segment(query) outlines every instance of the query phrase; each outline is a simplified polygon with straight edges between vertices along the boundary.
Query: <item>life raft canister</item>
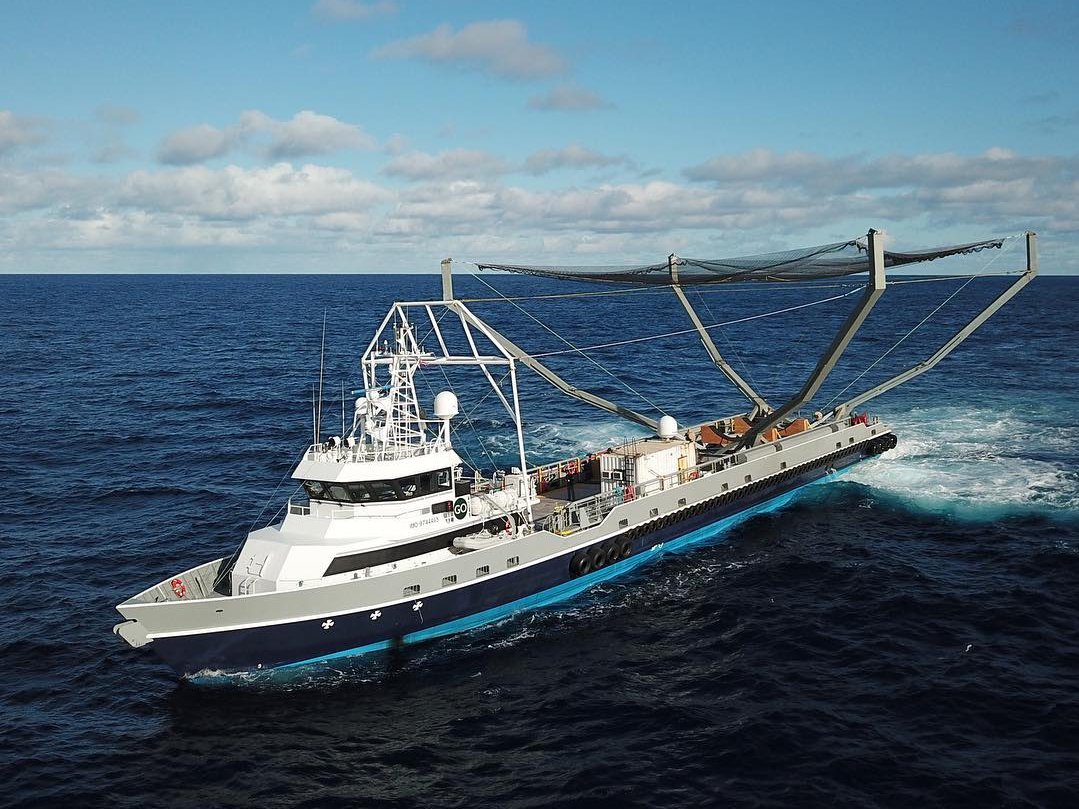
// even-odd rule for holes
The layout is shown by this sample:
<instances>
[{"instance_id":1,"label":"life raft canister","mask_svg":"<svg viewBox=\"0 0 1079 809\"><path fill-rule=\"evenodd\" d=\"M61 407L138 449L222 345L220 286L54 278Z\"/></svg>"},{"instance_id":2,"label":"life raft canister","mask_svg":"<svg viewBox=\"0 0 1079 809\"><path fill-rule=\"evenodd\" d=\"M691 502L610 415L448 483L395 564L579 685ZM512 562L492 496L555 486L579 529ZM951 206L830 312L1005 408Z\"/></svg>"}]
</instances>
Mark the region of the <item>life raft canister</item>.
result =
<instances>
[{"instance_id":1,"label":"life raft canister","mask_svg":"<svg viewBox=\"0 0 1079 809\"><path fill-rule=\"evenodd\" d=\"M170 583L172 589L176 596L181 599L185 597L187 590L186 586L181 578L175 578Z\"/></svg>"}]
</instances>

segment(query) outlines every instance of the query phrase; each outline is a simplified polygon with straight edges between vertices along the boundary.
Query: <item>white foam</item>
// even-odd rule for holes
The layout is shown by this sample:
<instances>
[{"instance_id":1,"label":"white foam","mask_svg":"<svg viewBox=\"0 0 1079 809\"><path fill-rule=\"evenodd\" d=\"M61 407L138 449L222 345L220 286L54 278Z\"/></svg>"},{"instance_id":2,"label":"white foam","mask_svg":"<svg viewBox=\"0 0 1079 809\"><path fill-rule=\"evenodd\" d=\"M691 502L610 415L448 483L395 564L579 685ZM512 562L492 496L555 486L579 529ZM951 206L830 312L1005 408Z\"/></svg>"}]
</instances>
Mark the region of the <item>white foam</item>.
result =
<instances>
[{"instance_id":1,"label":"white foam","mask_svg":"<svg viewBox=\"0 0 1079 809\"><path fill-rule=\"evenodd\" d=\"M1064 451L1072 454L1079 445L1079 425L1057 423L1052 412L1027 413L1017 408L996 410L984 407L942 406L911 409L883 417L899 438L898 448L855 466L844 478L896 495L912 505L938 512L1032 509L1079 510L1079 476L1072 468L1054 459ZM618 445L646 431L617 419L601 418L587 421L554 421L533 423L527 427L526 443L533 458L549 460ZM516 447L511 436L487 448L511 455Z\"/></svg>"},{"instance_id":2,"label":"white foam","mask_svg":"<svg viewBox=\"0 0 1079 809\"><path fill-rule=\"evenodd\" d=\"M1072 469L1047 458L1059 454L1060 448L1079 446L1079 428L1071 425L1042 424L1016 410L998 411L947 406L912 410L885 419L899 437L899 446L878 458L857 465L846 475L846 479L892 493L912 503L935 511L1041 509L1074 509L1079 507L1079 480Z\"/></svg>"},{"instance_id":3,"label":"white foam","mask_svg":"<svg viewBox=\"0 0 1079 809\"><path fill-rule=\"evenodd\" d=\"M525 425L525 442L530 460L534 463L542 463L620 445L633 438L647 434L645 429L617 419L599 419L594 420L556 421L531 422ZM484 447L497 459L505 461L514 457L517 452L516 437L510 432L503 431L483 437Z\"/></svg>"}]
</instances>

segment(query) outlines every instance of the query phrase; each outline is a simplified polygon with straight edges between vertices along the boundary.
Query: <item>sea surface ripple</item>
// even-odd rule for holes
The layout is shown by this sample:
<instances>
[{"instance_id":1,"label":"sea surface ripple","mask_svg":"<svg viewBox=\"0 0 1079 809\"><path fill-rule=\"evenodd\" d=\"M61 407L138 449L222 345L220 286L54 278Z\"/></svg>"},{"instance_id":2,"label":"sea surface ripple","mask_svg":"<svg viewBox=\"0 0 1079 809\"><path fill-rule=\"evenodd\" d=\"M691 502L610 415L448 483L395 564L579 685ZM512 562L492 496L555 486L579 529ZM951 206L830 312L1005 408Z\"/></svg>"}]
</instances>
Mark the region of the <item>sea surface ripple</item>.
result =
<instances>
[{"instance_id":1,"label":"sea surface ripple","mask_svg":"<svg viewBox=\"0 0 1079 809\"><path fill-rule=\"evenodd\" d=\"M934 372L871 405L899 434L899 447L830 483L809 487L791 502L562 603L471 632L398 651L280 673L181 683L146 650L132 651L111 633L115 604L173 572L229 552L252 526L270 521L292 491L286 475L307 442L323 312L327 314L326 418L332 426L358 382L356 360L390 301L438 295L438 279L424 276L0 276L0 464L7 494L0 505L0 806L357 807L787 807L1079 807L1079 322L1079 279L1042 277ZM602 369L560 354L550 364L632 407L652 407L606 374L605 368L685 423L739 409L693 337L597 351ZM718 330L717 343L773 398L797 386L850 300L803 310L781 325L768 318ZM520 303L579 346L686 328L672 299L653 294ZM533 382L525 384L527 439L536 460L615 444L637 431ZM821 400L829 400L930 308L956 288L945 283L896 286L891 318L874 316ZM461 448L481 466L513 456L506 418L489 400L458 425ZM784 306L788 292L732 289L699 301L712 322ZM537 352L566 346L511 306L477 303L473 307ZM890 356L900 366L920 357L912 339ZM523 292L528 280L487 277L499 290ZM482 283L459 277L458 294L488 295ZM922 356L946 332L920 331ZM462 383L463 411L483 393Z\"/></svg>"}]
</instances>

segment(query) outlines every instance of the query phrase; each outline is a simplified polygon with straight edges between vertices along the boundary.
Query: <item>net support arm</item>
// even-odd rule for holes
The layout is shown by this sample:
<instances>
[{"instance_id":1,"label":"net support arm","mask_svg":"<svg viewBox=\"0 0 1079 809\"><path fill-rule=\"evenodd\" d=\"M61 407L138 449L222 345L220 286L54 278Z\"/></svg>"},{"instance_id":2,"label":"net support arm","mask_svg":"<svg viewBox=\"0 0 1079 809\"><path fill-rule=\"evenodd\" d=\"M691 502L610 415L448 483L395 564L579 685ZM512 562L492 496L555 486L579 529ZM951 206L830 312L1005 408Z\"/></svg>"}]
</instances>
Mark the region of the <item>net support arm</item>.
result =
<instances>
[{"instance_id":1,"label":"net support arm","mask_svg":"<svg viewBox=\"0 0 1079 809\"><path fill-rule=\"evenodd\" d=\"M751 447L759 435L777 424L782 419L811 400L832 370L886 288L883 241L882 235L877 230L869 230L867 237L867 251L870 261L870 276L863 294L856 307L841 327L801 390L792 398L762 420L753 425L743 436L736 448Z\"/></svg>"},{"instance_id":2,"label":"net support arm","mask_svg":"<svg viewBox=\"0 0 1079 809\"><path fill-rule=\"evenodd\" d=\"M667 258L672 284L672 289L688 315L711 359L721 371L754 405L758 413L766 413L771 409L765 399L759 395L749 383L740 376L722 356L678 282L677 257L673 254Z\"/></svg>"},{"instance_id":3,"label":"net support arm","mask_svg":"<svg viewBox=\"0 0 1079 809\"><path fill-rule=\"evenodd\" d=\"M838 417L851 412L864 403L898 386L931 369L963 342L1037 275L1038 263L1036 236L1035 232L1027 232L1026 237L1027 263L1026 271L994 300L928 358L857 396L837 406L832 413Z\"/></svg>"},{"instance_id":4,"label":"net support arm","mask_svg":"<svg viewBox=\"0 0 1079 809\"><path fill-rule=\"evenodd\" d=\"M574 386L518 346L473 313L460 300L449 303L462 319L471 324L508 355L524 364L559 390L590 405L614 414L655 431L659 429L659 421Z\"/></svg>"},{"instance_id":5,"label":"net support arm","mask_svg":"<svg viewBox=\"0 0 1079 809\"><path fill-rule=\"evenodd\" d=\"M443 300L448 301L453 300L452 269L452 258L446 258L441 261L441 271L443 295Z\"/></svg>"}]
</instances>

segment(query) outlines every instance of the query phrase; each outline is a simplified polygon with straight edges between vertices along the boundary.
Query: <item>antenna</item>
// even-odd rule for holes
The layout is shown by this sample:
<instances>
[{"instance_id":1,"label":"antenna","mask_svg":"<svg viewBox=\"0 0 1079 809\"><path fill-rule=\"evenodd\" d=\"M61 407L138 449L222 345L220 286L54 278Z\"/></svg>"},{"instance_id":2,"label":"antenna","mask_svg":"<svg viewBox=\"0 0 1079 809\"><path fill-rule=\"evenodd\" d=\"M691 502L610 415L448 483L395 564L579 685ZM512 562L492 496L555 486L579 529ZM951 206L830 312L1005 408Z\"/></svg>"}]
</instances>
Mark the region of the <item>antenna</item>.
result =
<instances>
[{"instance_id":1,"label":"antenna","mask_svg":"<svg viewBox=\"0 0 1079 809\"><path fill-rule=\"evenodd\" d=\"M320 364L317 405L315 424L315 444L319 443L321 432L321 418L323 386L324 359L327 310L324 309L324 313L322 333L322 343L320 355Z\"/></svg>"},{"instance_id":2,"label":"antenna","mask_svg":"<svg viewBox=\"0 0 1079 809\"><path fill-rule=\"evenodd\" d=\"M345 434L345 398L344 381L342 378L341 383L341 430L340 435L343 441Z\"/></svg>"},{"instance_id":3,"label":"antenna","mask_svg":"<svg viewBox=\"0 0 1079 809\"><path fill-rule=\"evenodd\" d=\"M311 398L312 402L312 412L313 434L313 444L318 444L318 439L317 430L318 432L316 409L316 403L315 386L312 382L312 394Z\"/></svg>"}]
</instances>

